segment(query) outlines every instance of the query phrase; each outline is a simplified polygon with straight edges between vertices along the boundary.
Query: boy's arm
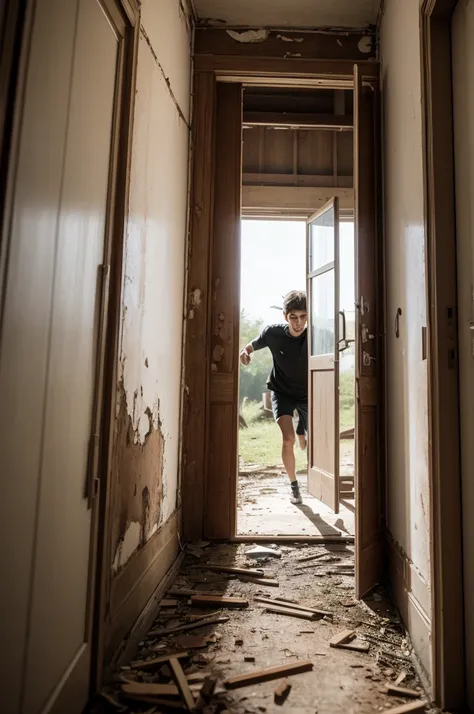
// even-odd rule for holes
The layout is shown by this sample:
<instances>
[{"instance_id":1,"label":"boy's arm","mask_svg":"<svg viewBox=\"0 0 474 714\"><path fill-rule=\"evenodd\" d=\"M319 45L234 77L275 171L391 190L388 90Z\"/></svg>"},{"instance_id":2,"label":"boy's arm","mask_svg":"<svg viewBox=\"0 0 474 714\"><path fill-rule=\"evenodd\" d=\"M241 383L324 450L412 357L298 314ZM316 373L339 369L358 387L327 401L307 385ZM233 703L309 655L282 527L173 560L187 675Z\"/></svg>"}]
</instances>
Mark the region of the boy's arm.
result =
<instances>
[{"instance_id":1,"label":"boy's arm","mask_svg":"<svg viewBox=\"0 0 474 714\"><path fill-rule=\"evenodd\" d=\"M242 350L240 354L240 360L243 365L248 365L250 362L250 354L257 350L262 349L268 345L267 338L267 332L268 328L265 329L257 338L253 340L245 346Z\"/></svg>"}]
</instances>

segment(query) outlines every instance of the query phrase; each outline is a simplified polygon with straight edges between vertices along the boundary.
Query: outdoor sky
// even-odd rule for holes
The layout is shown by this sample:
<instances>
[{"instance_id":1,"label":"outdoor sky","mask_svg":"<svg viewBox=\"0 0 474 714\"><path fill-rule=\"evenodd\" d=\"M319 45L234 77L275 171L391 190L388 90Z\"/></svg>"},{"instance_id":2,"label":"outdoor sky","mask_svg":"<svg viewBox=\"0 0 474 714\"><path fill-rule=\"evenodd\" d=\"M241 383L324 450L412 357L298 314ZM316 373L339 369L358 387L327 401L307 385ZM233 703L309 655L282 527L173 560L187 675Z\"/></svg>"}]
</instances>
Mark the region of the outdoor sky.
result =
<instances>
[{"instance_id":1,"label":"outdoor sky","mask_svg":"<svg viewBox=\"0 0 474 714\"><path fill-rule=\"evenodd\" d=\"M271 309L271 305L282 305L282 297L292 289L306 290L306 223L302 221L279 221L243 220L241 236L241 308L252 318L262 318L266 324L278 323L284 321L280 311ZM353 274L354 268L353 223L340 223L341 249L341 306L348 311L354 311Z\"/></svg>"}]
</instances>

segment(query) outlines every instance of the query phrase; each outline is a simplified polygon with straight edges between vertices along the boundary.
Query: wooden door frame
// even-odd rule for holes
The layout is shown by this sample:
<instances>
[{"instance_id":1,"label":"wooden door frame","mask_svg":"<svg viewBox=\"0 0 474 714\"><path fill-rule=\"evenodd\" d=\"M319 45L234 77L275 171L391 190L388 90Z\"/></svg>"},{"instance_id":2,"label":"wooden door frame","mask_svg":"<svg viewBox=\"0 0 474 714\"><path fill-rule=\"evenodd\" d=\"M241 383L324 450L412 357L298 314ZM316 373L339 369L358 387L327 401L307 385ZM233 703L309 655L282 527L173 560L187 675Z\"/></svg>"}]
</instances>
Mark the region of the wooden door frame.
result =
<instances>
[{"instance_id":1,"label":"wooden door frame","mask_svg":"<svg viewBox=\"0 0 474 714\"><path fill-rule=\"evenodd\" d=\"M196 540L204 536L205 491L208 477L207 463L208 453L211 352L211 304L213 289L211 282L211 269L213 250L213 236L216 112L216 87L218 82L229 82L247 85L316 88L352 88L354 84L354 63L359 67L364 83L379 85L379 65L375 62L352 62L336 60L271 60L263 58L204 56L197 57L195 63L193 100L194 116L192 131L193 163L191 185L189 243L187 260L186 335L184 350L184 380L182 478L182 532L184 541ZM230 523L226 539L245 542L246 536L237 537ZM301 536L301 540L322 541L322 537L306 538Z\"/></svg>"},{"instance_id":2,"label":"wooden door frame","mask_svg":"<svg viewBox=\"0 0 474 714\"><path fill-rule=\"evenodd\" d=\"M432 642L433 677L432 686L435 699L444 708L461 708L465 702L462 535L461 486L457 313L457 287L452 82L451 61L451 19L457 0L420 0L424 174L427 298L429 448L431 555L431 577L433 597Z\"/></svg>"}]
</instances>

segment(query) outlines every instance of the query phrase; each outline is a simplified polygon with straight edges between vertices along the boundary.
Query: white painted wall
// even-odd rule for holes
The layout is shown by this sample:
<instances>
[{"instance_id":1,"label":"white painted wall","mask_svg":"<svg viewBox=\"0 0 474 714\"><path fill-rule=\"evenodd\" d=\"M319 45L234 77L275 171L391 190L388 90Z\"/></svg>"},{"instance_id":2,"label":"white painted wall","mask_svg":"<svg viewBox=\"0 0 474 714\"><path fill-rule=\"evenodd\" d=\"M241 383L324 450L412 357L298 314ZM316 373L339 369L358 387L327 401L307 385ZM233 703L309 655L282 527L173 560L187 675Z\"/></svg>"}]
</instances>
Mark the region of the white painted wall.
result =
<instances>
[{"instance_id":1,"label":"white painted wall","mask_svg":"<svg viewBox=\"0 0 474 714\"><path fill-rule=\"evenodd\" d=\"M410 0L387 0L381 30L381 57L383 81L383 130L386 251L387 408L387 524L399 552L407 565L405 578L409 627L416 650L426 671L431 672L431 650L430 531L429 510L427 362L422 359L422 327L426 325L426 308L424 210L419 4ZM394 324L398 306L403 310L400 319L400 337L396 340Z\"/></svg>"},{"instance_id":2,"label":"white painted wall","mask_svg":"<svg viewBox=\"0 0 474 714\"><path fill-rule=\"evenodd\" d=\"M474 319L474 143L474 46L472 41L474 30L474 3L470 0L459 0L454 14L452 27L454 126L456 197L456 219L458 272L459 338L459 348L461 419L461 438L464 578L466 669L467 696L470 710L474 712L474 614L471 604L471 597L474 590L474 522L473 518L474 498L474 442L472 435L474 420L474 333L469 328L469 321Z\"/></svg>"},{"instance_id":3,"label":"white painted wall","mask_svg":"<svg viewBox=\"0 0 474 714\"><path fill-rule=\"evenodd\" d=\"M127 411L132 420L136 440L143 444L151 423L146 409L151 410L154 429L161 427L164 438L163 499L160 522L153 524L148 537L174 512L177 500L183 298L185 259L190 96L190 55L191 37L188 25L178 0L143 0L141 8L141 28L139 44L132 154L129 217L126 236L121 351L121 368L127 403ZM139 528L129 527L129 536L126 551L129 557L138 547Z\"/></svg>"}]
</instances>

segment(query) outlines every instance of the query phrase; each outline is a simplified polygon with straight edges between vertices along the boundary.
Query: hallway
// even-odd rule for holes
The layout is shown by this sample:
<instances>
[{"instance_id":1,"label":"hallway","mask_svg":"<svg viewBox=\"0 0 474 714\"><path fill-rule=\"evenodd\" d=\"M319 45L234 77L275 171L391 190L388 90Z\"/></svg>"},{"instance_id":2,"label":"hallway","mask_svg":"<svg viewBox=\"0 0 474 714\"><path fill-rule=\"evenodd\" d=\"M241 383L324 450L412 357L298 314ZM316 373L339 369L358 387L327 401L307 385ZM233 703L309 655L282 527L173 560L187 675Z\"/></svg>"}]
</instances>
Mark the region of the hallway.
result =
<instances>
[{"instance_id":1,"label":"hallway","mask_svg":"<svg viewBox=\"0 0 474 714\"><path fill-rule=\"evenodd\" d=\"M341 545L316 546L299 543L271 545L275 556L258 558L246 556L254 545L210 545L203 542L188 547L177 580L163 598L156 620L132 661L121 665L88 714L100 714L111 711L148 712L187 711L177 696L164 697L166 686L154 695L154 684L174 683L166 658L177 652L194 697L200 691L204 677L210 676L216 680L215 694L204 709L205 714L227 711L236 714L256 714L280 711L296 714L362 714L387 711L425 697L411 658L412 649L401 622L382 589L360 602L353 600L353 547ZM288 677L292 688L284 702L275 701L274 692L284 676L262 683L231 689L225 684L230 677L276 666L287 666L308 658L312 663L311 671ZM325 610L331 614L313 620L265 612L269 604L258 599L281 599L279 605L287 608L296 602L305 607ZM188 604L190 593L210 593L244 599L241 608L219 608L218 603L203 609ZM262 569L266 577L278 582L278 587L238 580L239 576L205 570L210 564L222 567ZM328 641L343 630L353 630L357 637L349 644L369 651L331 648ZM195 622L205 615L211 621L217 616L220 623L197 627ZM437 710L422 707L403 711L433 712ZM397 684L409 692L397 696ZM387 693L387 686L393 687L393 693Z\"/></svg>"}]
</instances>

